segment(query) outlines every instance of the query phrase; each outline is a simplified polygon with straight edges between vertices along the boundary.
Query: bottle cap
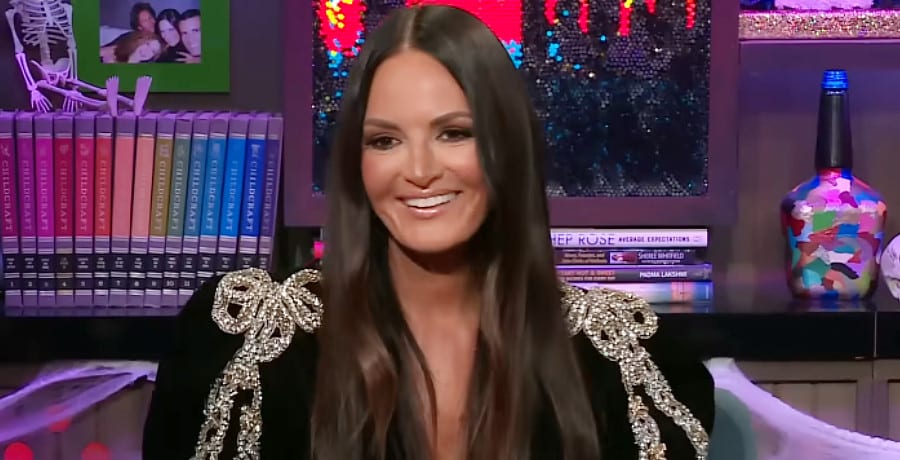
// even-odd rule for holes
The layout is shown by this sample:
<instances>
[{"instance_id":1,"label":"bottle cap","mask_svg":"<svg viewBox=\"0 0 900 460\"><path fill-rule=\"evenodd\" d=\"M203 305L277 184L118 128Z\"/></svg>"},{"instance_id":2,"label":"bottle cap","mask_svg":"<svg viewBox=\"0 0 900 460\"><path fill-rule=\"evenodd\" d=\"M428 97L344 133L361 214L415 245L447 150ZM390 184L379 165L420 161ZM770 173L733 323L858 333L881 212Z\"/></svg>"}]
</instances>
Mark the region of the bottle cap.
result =
<instances>
[{"instance_id":1,"label":"bottle cap","mask_svg":"<svg viewBox=\"0 0 900 460\"><path fill-rule=\"evenodd\" d=\"M822 89L827 90L846 90L848 86L847 72L844 70L826 70L823 75L822 84Z\"/></svg>"}]
</instances>

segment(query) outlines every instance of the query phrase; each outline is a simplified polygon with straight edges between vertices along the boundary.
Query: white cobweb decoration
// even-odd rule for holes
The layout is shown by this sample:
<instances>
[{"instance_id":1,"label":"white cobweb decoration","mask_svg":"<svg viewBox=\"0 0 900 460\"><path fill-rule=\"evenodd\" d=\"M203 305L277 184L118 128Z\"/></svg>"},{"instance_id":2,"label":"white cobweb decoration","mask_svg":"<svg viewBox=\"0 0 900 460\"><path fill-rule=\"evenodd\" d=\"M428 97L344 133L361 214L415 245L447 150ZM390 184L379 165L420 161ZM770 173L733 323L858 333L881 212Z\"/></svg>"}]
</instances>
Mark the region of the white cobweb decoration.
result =
<instances>
[{"instance_id":1,"label":"white cobweb decoration","mask_svg":"<svg viewBox=\"0 0 900 460\"><path fill-rule=\"evenodd\" d=\"M707 365L715 381L716 387L728 390L747 406L754 421L760 460L900 460L900 443L872 437L838 428L794 409L774 396L755 385L742 374L732 359L718 358L710 361Z\"/></svg>"},{"instance_id":2,"label":"white cobweb decoration","mask_svg":"<svg viewBox=\"0 0 900 460\"><path fill-rule=\"evenodd\" d=\"M150 362L140 362L122 361L110 362L81 361L56 363L44 367L36 377L24 387L0 399L0 445L18 439L62 421L73 418L87 409L103 401L141 379L155 380L157 364Z\"/></svg>"}]
</instances>

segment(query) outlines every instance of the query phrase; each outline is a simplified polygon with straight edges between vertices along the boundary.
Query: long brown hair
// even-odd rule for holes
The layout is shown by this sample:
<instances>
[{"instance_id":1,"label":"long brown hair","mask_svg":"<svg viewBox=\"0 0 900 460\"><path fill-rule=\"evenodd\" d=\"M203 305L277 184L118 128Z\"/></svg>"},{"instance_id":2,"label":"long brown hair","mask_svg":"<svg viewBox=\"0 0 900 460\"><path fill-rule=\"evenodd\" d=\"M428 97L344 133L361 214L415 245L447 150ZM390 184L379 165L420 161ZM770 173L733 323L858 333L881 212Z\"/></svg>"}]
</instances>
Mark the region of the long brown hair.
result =
<instances>
[{"instance_id":1,"label":"long brown hair","mask_svg":"<svg viewBox=\"0 0 900 460\"><path fill-rule=\"evenodd\" d=\"M470 244L473 263L482 281L482 307L477 351L466 416L468 458L482 460L527 459L539 412L554 419L565 460L600 458L596 426L573 347L565 329L549 233L548 210L544 187L544 138L524 82L503 46L483 22L461 9L444 6L421 6L393 11L368 38L346 84L332 151L327 191L329 206L327 233L329 250L323 261L326 314L318 339L320 348L312 421L312 451L318 460L339 460L394 457L420 460L430 458L426 427L435 420L424 420L416 376L425 374L430 407L434 410L434 390L424 358L402 315L387 264L388 232L372 211L361 180L362 127L373 74L385 59L408 47L428 53L442 63L464 89L472 112L478 149L490 195L489 215Z\"/></svg>"}]
</instances>

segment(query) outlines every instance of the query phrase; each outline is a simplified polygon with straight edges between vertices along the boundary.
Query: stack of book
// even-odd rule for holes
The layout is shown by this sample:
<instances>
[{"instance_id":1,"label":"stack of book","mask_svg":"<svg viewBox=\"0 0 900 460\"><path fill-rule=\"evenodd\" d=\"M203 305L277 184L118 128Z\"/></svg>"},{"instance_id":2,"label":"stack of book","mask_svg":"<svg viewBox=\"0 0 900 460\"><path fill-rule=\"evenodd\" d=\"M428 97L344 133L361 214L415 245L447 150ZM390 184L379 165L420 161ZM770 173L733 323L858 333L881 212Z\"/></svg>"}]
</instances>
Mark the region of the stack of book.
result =
<instances>
[{"instance_id":1,"label":"stack of book","mask_svg":"<svg viewBox=\"0 0 900 460\"><path fill-rule=\"evenodd\" d=\"M706 258L708 235L707 229L563 229L551 230L551 239L555 249L557 268L560 278L572 284L584 287L602 287L634 293L652 303L697 303L712 301L712 268Z\"/></svg>"},{"instance_id":2,"label":"stack of book","mask_svg":"<svg viewBox=\"0 0 900 460\"><path fill-rule=\"evenodd\" d=\"M112 116L96 112L60 113L0 112L0 217L6 314L153 314L182 306L202 282L217 274L245 267L269 268L272 251L281 167L283 119L280 115L260 113L166 112Z\"/></svg>"}]
</instances>

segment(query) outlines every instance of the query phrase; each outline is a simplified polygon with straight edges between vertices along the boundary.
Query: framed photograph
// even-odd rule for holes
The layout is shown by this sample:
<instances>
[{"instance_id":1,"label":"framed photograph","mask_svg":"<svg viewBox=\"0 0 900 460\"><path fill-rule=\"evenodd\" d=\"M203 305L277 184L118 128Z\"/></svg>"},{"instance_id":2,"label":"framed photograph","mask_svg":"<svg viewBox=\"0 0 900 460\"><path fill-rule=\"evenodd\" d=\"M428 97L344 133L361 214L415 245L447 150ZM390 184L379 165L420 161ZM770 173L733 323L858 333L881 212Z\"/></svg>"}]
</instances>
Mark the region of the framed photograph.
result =
<instances>
[{"instance_id":1,"label":"framed photograph","mask_svg":"<svg viewBox=\"0 0 900 460\"><path fill-rule=\"evenodd\" d=\"M896 39L900 37L900 0L741 0L740 31L740 40L792 40Z\"/></svg>"},{"instance_id":2,"label":"framed photograph","mask_svg":"<svg viewBox=\"0 0 900 460\"><path fill-rule=\"evenodd\" d=\"M106 79L114 74L120 76L120 91L133 91L136 79L146 74L153 77L151 92L229 92L230 86L230 0L77 0L73 5L73 23L78 53L77 61L79 78L93 84L102 86Z\"/></svg>"}]
</instances>

